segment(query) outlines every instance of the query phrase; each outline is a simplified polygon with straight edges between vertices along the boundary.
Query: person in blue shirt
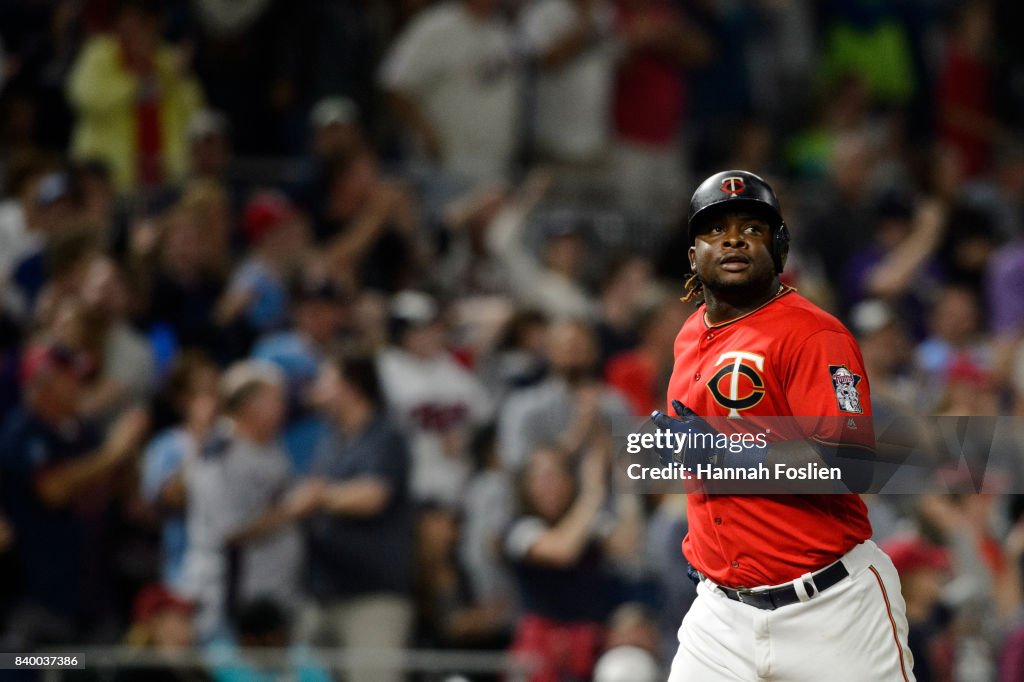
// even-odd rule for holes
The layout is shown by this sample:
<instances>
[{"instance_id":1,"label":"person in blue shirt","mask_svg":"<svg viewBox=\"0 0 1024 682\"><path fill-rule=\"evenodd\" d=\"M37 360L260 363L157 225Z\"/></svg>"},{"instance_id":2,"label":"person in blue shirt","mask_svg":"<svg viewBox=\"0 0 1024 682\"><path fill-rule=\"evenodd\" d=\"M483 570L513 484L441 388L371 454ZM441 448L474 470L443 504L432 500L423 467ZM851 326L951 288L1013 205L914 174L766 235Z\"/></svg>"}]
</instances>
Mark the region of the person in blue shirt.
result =
<instances>
[{"instance_id":1,"label":"person in blue shirt","mask_svg":"<svg viewBox=\"0 0 1024 682\"><path fill-rule=\"evenodd\" d=\"M23 615L12 618L13 626L36 630L19 634L31 641L79 641L96 612L91 612L85 596L95 591L96 585L86 585L86 560L91 550L87 538L88 512L80 504L88 499L97 506L96 488L112 480L131 464L148 429L148 415L137 407L120 414L103 439L92 426L80 418L77 406L83 386L85 366L80 356L69 349L53 345L30 346L21 360L23 404L12 411L0 428L0 503L13 528L14 554L18 559L24 588L20 611Z\"/></svg>"},{"instance_id":2,"label":"person in blue shirt","mask_svg":"<svg viewBox=\"0 0 1024 682\"><path fill-rule=\"evenodd\" d=\"M251 354L253 359L266 360L278 365L285 375L289 407L287 422L283 436L285 447L293 464L293 473L303 475L309 471L316 442L323 433L324 423L322 417L312 409L309 395L316 379L319 367L327 358L329 346L336 341L346 322L349 299L347 292L327 277L304 275L296 278L292 286L291 297L293 302L292 329L269 333L257 343Z\"/></svg>"},{"instance_id":3,"label":"person in blue shirt","mask_svg":"<svg viewBox=\"0 0 1024 682\"><path fill-rule=\"evenodd\" d=\"M161 538L161 579L164 585L180 590L187 536L184 516L185 500L185 488L182 471L185 458L196 451L212 424L217 413L217 387L219 376L217 368L206 356L193 351L180 355L168 376L167 389L171 409L177 412L180 421L157 434L147 445L144 453L140 475L140 485L143 498L156 509L162 519Z\"/></svg>"}]
</instances>

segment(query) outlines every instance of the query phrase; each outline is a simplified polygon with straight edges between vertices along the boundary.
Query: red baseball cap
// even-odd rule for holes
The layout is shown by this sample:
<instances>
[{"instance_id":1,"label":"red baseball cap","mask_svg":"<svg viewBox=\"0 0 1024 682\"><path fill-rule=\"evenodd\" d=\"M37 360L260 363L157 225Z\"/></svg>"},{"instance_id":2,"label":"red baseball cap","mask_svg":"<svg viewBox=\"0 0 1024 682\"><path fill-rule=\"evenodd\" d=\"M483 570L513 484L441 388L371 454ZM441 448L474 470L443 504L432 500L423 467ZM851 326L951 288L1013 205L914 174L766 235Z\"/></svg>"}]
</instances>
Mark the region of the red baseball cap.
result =
<instances>
[{"instance_id":1,"label":"red baseball cap","mask_svg":"<svg viewBox=\"0 0 1024 682\"><path fill-rule=\"evenodd\" d=\"M37 378L42 372L55 369L71 373L78 378L85 378L90 370L90 363L84 354L61 344L37 344L28 347L22 355L19 368L19 377L22 385L27 385Z\"/></svg>"},{"instance_id":2,"label":"red baseball cap","mask_svg":"<svg viewBox=\"0 0 1024 682\"><path fill-rule=\"evenodd\" d=\"M947 381L950 383L960 383L983 388L989 386L990 378L987 372L980 367L965 354L959 354L950 364L947 371Z\"/></svg>"},{"instance_id":3,"label":"red baseball cap","mask_svg":"<svg viewBox=\"0 0 1024 682\"><path fill-rule=\"evenodd\" d=\"M161 584L150 584L142 589L136 596L133 609L134 622L142 622L163 611L170 610L191 614L196 610L197 606L195 602L184 599L174 594Z\"/></svg>"},{"instance_id":4,"label":"red baseball cap","mask_svg":"<svg viewBox=\"0 0 1024 682\"><path fill-rule=\"evenodd\" d=\"M908 539L891 541L885 544L882 549L889 555L898 572L902 575L921 569L929 569L944 572L950 570L950 561L948 552L945 548L927 543L919 539Z\"/></svg>"},{"instance_id":5,"label":"red baseball cap","mask_svg":"<svg viewBox=\"0 0 1024 682\"><path fill-rule=\"evenodd\" d=\"M291 220L296 216L296 211L292 203L282 193L270 191L265 191L255 194L246 204L243 216L243 231L247 242L251 245L257 244L266 236Z\"/></svg>"}]
</instances>

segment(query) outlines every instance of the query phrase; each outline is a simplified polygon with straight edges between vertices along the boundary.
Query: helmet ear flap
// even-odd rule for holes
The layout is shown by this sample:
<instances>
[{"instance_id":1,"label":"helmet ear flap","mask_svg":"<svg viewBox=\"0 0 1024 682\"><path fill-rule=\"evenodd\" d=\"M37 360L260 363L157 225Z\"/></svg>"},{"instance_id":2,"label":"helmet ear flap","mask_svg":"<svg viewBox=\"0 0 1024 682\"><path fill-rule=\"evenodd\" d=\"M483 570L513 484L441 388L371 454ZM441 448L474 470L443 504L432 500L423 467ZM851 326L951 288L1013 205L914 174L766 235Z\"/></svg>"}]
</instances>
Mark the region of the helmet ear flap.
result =
<instances>
[{"instance_id":1,"label":"helmet ear flap","mask_svg":"<svg viewBox=\"0 0 1024 682\"><path fill-rule=\"evenodd\" d=\"M784 221L774 232L772 246L772 254L776 274L780 274L783 272L789 251L790 239L790 233Z\"/></svg>"}]
</instances>

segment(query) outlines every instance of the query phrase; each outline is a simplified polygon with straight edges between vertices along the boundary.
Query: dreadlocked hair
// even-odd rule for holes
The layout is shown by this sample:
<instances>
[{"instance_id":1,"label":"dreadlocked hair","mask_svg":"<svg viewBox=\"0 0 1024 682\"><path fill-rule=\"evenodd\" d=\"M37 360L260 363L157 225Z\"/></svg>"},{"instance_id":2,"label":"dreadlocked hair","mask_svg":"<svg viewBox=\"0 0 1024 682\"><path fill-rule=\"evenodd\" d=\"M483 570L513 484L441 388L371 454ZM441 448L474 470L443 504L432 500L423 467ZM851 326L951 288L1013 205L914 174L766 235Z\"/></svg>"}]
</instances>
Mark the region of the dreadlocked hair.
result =
<instances>
[{"instance_id":1,"label":"dreadlocked hair","mask_svg":"<svg viewBox=\"0 0 1024 682\"><path fill-rule=\"evenodd\" d=\"M697 274L692 274L686 281L684 285L686 293L680 300L685 303L694 303L703 296L703 284Z\"/></svg>"}]
</instances>

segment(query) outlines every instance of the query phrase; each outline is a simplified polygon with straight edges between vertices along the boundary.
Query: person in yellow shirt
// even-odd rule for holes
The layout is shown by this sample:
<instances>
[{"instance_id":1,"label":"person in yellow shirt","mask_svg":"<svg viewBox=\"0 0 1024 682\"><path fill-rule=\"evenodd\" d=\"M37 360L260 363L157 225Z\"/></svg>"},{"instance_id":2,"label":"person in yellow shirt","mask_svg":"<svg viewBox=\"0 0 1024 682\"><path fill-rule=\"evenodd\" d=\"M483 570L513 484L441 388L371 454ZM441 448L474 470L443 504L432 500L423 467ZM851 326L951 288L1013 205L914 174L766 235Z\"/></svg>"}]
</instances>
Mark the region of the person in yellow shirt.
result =
<instances>
[{"instance_id":1,"label":"person in yellow shirt","mask_svg":"<svg viewBox=\"0 0 1024 682\"><path fill-rule=\"evenodd\" d=\"M189 70L188 52L163 42L161 36L161 18L157 8L144 0L124 0L118 10L113 33L91 37L83 47L70 73L67 85L69 100L77 115L70 150L75 158L100 160L109 166L118 190L124 192L176 182L184 177L187 164L187 128L190 117L201 107L202 94L198 83Z\"/></svg>"}]
</instances>

